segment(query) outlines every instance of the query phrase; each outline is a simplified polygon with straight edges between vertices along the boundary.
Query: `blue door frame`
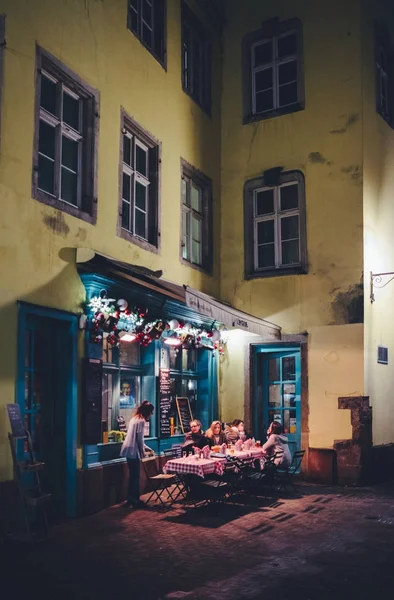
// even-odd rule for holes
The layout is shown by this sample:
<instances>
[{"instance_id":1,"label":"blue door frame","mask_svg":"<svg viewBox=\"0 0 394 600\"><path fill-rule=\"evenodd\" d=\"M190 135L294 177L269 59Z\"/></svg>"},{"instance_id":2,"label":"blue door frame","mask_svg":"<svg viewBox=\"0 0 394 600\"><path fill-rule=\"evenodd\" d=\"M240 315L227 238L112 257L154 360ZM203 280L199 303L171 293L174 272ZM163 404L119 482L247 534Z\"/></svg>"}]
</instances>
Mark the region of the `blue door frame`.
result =
<instances>
[{"instance_id":1,"label":"blue door frame","mask_svg":"<svg viewBox=\"0 0 394 600\"><path fill-rule=\"evenodd\" d=\"M288 439L291 452L301 449L301 351L300 346L294 345L277 344L279 345L257 345L252 347L253 365L253 383L252 412L254 429L263 442L266 440L266 429L273 420L281 421Z\"/></svg>"},{"instance_id":2,"label":"blue door frame","mask_svg":"<svg viewBox=\"0 0 394 600\"><path fill-rule=\"evenodd\" d=\"M66 411L65 436L66 443L65 454L66 499L65 508L67 517L72 517L76 515L76 482L77 460L76 456L77 446L77 367L78 337L77 316L71 313L47 308L22 302L18 302L18 345L16 391L16 401L20 407L23 419L25 412L25 378L26 334L28 319L32 317L41 317L53 321L53 326L56 327L56 321L60 321L66 328L68 339L68 351L64 357L64 366L66 375L65 382Z\"/></svg>"}]
</instances>

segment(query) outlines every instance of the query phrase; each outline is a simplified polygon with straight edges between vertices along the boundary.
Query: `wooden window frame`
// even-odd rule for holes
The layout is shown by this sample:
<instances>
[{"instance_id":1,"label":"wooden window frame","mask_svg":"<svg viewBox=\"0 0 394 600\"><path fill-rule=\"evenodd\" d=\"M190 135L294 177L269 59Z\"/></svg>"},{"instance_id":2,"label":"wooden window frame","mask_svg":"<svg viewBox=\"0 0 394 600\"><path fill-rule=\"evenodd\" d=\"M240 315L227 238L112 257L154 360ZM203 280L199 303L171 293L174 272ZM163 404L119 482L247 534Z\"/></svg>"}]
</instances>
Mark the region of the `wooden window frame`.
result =
<instances>
[{"instance_id":1,"label":"wooden window frame","mask_svg":"<svg viewBox=\"0 0 394 600\"><path fill-rule=\"evenodd\" d=\"M251 179L246 182L244 188L244 225L245 279L263 278L277 276L300 274L304 274L308 272L307 259L305 197L305 184L303 174L299 171L288 171L278 175L277 181L273 183L268 176ZM299 220L300 262L293 265L282 265L278 257L281 251L280 244L280 235L278 235L278 228L275 224L275 244L276 266L264 268L256 268L256 250L255 227L256 222L262 220L273 220L277 223L283 215L292 216L297 213ZM277 189L292 183L297 183L299 205L298 210L292 209L286 212L280 211L276 204L274 212L268 218L255 217L254 213L255 195L256 191L263 189L274 189L274 195Z\"/></svg>"},{"instance_id":2,"label":"wooden window frame","mask_svg":"<svg viewBox=\"0 0 394 600\"><path fill-rule=\"evenodd\" d=\"M36 46L36 80L35 103L35 126L33 148L32 197L45 204L92 224L96 224L97 216L97 152L99 121L99 92L81 79L60 61L41 47ZM60 198L60 189L55 186L55 195L38 188L39 129L41 120L63 130L55 135L61 138L63 134L71 139L81 141L81 148L78 163L78 173L80 178L79 205L75 206ZM57 116L52 115L40 106L41 84L41 78L43 74L50 80L51 76L68 93L80 98L82 114L82 133L77 133L69 127ZM62 166L60 157L55 155L56 168L60 170Z\"/></svg>"},{"instance_id":3,"label":"wooden window frame","mask_svg":"<svg viewBox=\"0 0 394 600\"><path fill-rule=\"evenodd\" d=\"M183 91L193 99L208 116L211 116L212 94L212 74L211 70L212 56L212 52L211 43L208 32L206 29L184 0L182 0L181 11L181 46L182 68L181 78ZM200 53L199 62L199 69L200 73L199 82L199 90L194 90L194 63L193 58L197 47ZM189 61L189 66L185 60L185 55L184 48L186 44L186 29L189 29L189 37L192 42L190 52L192 57Z\"/></svg>"},{"instance_id":4,"label":"wooden window frame","mask_svg":"<svg viewBox=\"0 0 394 600\"><path fill-rule=\"evenodd\" d=\"M195 269L210 275L212 274L213 266L213 210L212 187L212 180L187 162L181 158L181 187L180 194L181 198L180 249L180 259L181 263ZM197 264L190 261L183 257L184 240L183 223L183 214L185 209L182 200L182 180L185 178L194 183L201 191L201 198L202 204L201 219L202 223L201 230L201 264Z\"/></svg>"},{"instance_id":5,"label":"wooden window frame","mask_svg":"<svg viewBox=\"0 0 394 600\"><path fill-rule=\"evenodd\" d=\"M243 97L243 123L245 124L286 114L297 112L305 108L304 78L303 71L303 46L302 25L299 19L296 18L281 22L277 18L263 23L261 29L248 34L244 38L242 44ZM297 39L297 50L296 54L292 55L293 61L296 57L297 65L297 102L289 105L283 106L274 105L273 109L258 113L255 109L254 80L253 74L259 68L253 69L252 60L252 51L254 47L264 42L273 41L273 47L276 47L277 40L291 32L295 32ZM279 86L277 78L275 74L279 65L288 61L288 57L283 61L274 56L272 60L271 67L273 71L273 90L275 98L277 99Z\"/></svg>"},{"instance_id":6,"label":"wooden window frame","mask_svg":"<svg viewBox=\"0 0 394 600\"><path fill-rule=\"evenodd\" d=\"M162 48L161 53L156 52L153 43L150 45L143 39L142 28L144 23L142 5L142 0L134 0L137 5L137 9L133 8L132 4L132 0L127 0L127 27L129 30L152 55L166 71L167 67L167 0L150 0L152 7L152 20L151 27L147 24L152 32L152 39L155 35L155 15L158 5L163 11L162 18L163 22L162 43ZM136 28L133 25L132 14L136 14L137 24Z\"/></svg>"},{"instance_id":7,"label":"wooden window frame","mask_svg":"<svg viewBox=\"0 0 394 600\"><path fill-rule=\"evenodd\" d=\"M144 129L122 108L121 115L120 147L119 170L119 197L118 212L117 235L123 239L151 252L160 253L160 216L161 194L161 143L148 132ZM127 229L122 226L123 203L123 174L127 165L123 162L123 137L129 135L136 139L134 143L147 149L148 153L148 175L143 182L139 180L139 176L131 166L130 171L130 176L135 177L141 183L146 184L150 192L147 197L147 239L137 235L131 230ZM135 212L135 196L133 192L130 197L130 206Z\"/></svg>"},{"instance_id":8,"label":"wooden window frame","mask_svg":"<svg viewBox=\"0 0 394 600\"><path fill-rule=\"evenodd\" d=\"M393 64L394 56L389 35L385 28L375 23L375 77L376 99L376 111L386 122L394 130L394 69ZM385 83L386 91L386 102L383 101L382 87ZM382 64L381 57L383 52L386 64Z\"/></svg>"}]
</instances>

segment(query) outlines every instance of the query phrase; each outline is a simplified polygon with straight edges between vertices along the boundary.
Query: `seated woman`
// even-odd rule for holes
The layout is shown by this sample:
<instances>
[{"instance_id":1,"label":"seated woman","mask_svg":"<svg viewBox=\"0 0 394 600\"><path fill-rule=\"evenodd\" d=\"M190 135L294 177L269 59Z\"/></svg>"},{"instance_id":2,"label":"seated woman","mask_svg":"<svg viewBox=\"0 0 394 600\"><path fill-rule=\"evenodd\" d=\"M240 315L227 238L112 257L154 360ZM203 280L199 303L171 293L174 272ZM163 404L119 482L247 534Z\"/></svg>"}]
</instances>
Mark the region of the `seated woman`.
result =
<instances>
[{"instance_id":1,"label":"seated woman","mask_svg":"<svg viewBox=\"0 0 394 600\"><path fill-rule=\"evenodd\" d=\"M182 449L188 453L192 452L192 448L195 446L201 449L206 445L210 445L209 439L203 434L202 429L202 423L198 420L193 420L189 422L190 427L190 431L186 433L185 440L184 444L182 445Z\"/></svg>"},{"instance_id":2,"label":"seated woman","mask_svg":"<svg viewBox=\"0 0 394 600\"><path fill-rule=\"evenodd\" d=\"M233 443L240 439L243 441L246 439L246 436L244 428L243 421L239 419L235 419L226 425L225 432L227 443Z\"/></svg>"},{"instance_id":3,"label":"seated woman","mask_svg":"<svg viewBox=\"0 0 394 600\"><path fill-rule=\"evenodd\" d=\"M205 434L209 441L211 445L220 445L227 442L226 434L221 428L221 421L213 421L208 429Z\"/></svg>"},{"instance_id":4,"label":"seated woman","mask_svg":"<svg viewBox=\"0 0 394 600\"><path fill-rule=\"evenodd\" d=\"M288 444L288 438L283 433L283 426L277 421L273 421L267 431L268 440L262 447L263 453L269 456L276 455L274 461L276 465L284 469L290 465L292 459Z\"/></svg>"}]
</instances>

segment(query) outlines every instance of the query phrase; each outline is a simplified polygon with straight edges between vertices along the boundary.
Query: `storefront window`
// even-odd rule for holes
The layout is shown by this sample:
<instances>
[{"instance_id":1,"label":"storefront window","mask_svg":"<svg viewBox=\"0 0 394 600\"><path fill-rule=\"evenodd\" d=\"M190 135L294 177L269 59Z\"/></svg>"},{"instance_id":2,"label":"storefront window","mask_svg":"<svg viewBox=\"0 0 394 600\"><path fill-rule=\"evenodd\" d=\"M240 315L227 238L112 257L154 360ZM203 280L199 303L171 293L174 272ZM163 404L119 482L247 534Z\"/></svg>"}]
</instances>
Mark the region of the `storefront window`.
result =
<instances>
[{"instance_id":1,"label":"storefront window","mask_svg":"<svg viewBox=\"0 0 394 600\"><path fill-rule=\"evenodd\" d=\"M103 343L103 380L102 415L103 427L108 433L111 441L111 431L121 431L126 429L130 419L141 402L141 366L140 345L120 342L120 348L112 348L104 338ZM144 434L149 436L149 423Z\"/></svg>"}]
</instances>

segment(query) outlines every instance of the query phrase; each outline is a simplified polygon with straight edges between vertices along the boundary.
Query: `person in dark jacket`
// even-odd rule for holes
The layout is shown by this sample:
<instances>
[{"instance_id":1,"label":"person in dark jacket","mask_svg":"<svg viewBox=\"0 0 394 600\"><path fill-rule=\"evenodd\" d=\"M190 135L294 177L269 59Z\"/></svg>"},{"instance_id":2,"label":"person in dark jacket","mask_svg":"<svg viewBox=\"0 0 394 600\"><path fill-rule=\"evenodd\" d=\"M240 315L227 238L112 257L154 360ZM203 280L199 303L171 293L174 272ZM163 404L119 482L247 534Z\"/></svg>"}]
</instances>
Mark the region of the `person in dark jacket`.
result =
<instances>
[{"instance_id":1,"label":"person in dark jacket","mask_svg":"<svg viewBox=\"0 0 394 600\"><path fill-rule=\"evenodd\" d=\"M185 440L184 444L182 445L182 449L188 453L192 452L192 447L197 447L201 449L207 445L212 445L212 442L203 434L202 429L202 425L200 421L196 420L193 420L189 422L190 427L190 431L186 433Z\"/></svg>"}]
</instances>

